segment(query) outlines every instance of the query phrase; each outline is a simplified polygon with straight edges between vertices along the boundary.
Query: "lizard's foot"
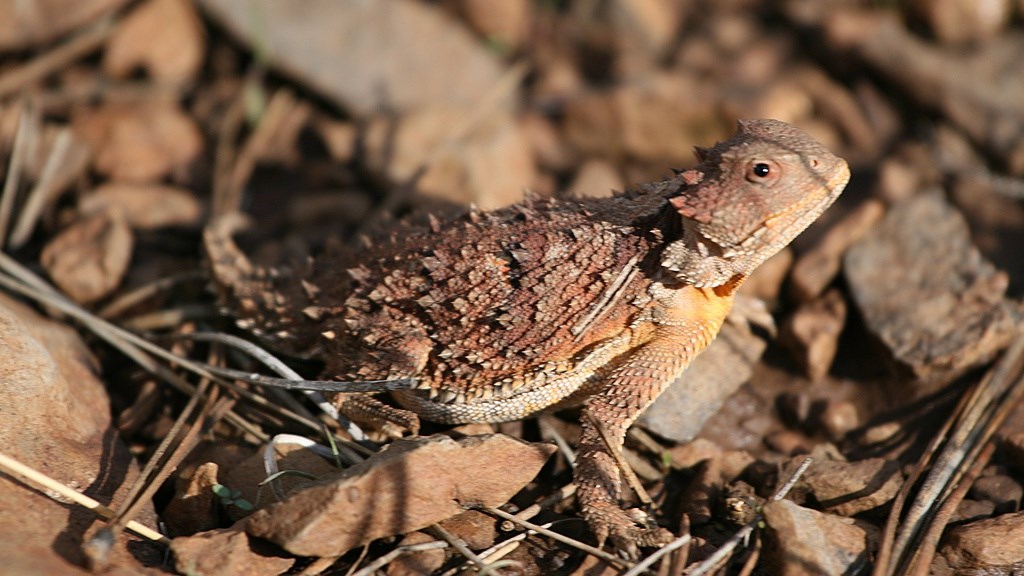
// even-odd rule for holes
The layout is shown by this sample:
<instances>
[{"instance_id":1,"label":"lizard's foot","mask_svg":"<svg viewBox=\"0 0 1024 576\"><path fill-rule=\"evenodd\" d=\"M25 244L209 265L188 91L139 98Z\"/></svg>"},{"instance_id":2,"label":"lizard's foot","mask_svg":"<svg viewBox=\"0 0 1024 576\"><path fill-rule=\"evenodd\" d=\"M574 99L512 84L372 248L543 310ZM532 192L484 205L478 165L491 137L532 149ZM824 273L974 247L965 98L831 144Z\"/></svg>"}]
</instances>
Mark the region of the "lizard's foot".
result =
<instances>
[{"instance_id":1,"label":"lizard's foot","mask_svg":"<svg viewBox=\"0 0 1024 576\"><path fill-rule=\"evenodd\" d=\"M676 537L665 528L654 526L646 513L639 509L625 510L609 502L595 502L584 510L584 515L597 539L599 548L609 539L614 548L632 558L636 558L640 547L659 547L669 543Z\"/></svg>"}]
</instances>

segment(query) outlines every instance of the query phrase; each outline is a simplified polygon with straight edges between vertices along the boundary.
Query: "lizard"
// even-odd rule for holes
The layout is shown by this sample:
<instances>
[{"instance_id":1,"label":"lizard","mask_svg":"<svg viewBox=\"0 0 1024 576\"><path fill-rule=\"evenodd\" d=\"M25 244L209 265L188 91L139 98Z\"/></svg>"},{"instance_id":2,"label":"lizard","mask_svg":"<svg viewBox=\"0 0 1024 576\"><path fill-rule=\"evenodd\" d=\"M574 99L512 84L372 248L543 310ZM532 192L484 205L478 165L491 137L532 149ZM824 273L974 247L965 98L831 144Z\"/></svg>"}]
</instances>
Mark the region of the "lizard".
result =
<instances>
[{"instance_id":1,"label":"lizard","mask_svg":"<svg viewBox=\"0 0 1024 576\"><path fill-rule=\"evenodd\" d=\"M358 420L394 423L416 433L420 418L444 424L513 421L563 407L583 404L575 473L578 507L602 547L610 537L613 547L629 552L669 542L672 533L621 507L621 475L611 450L621 450L628 427L715 337L730 310L737 289L753 270L792 241L837 199L851 176L847 163L798 128L776 120L747 120L724 142L694 149L699 165L663 180L600 199L531 199L490 213L473 210L456 218L397 233L366 248L306 261L287 270L254 266L233 242L237 219L215 217L204 231L204 244L215 281L240 325L282 352L324 361L323 378L340 381L411 380L410 387L389 392L398 408L367 394L342 393L334 400L342 412Z\"/></svg>"}]
</instances>

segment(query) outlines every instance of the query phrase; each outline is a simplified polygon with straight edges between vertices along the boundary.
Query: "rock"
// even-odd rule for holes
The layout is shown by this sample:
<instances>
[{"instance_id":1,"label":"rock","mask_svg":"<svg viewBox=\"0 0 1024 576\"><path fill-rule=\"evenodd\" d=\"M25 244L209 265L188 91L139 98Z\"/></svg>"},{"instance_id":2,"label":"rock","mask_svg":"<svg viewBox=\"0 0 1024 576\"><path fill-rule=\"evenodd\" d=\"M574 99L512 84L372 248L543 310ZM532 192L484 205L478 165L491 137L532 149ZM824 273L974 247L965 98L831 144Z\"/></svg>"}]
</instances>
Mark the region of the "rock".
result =
<instances>
[{"instance_id":1,"label":"rock","mask_svg":"<svg viewBox=\"0 0 1024 576\"><path fill-rule=\"evenodd\" d=\"M770 568L768 572L782 576L819 576L825 574L854 574L865 570L877 545L877 529L865 523L808 509L786 500L767 503L763 512L767 525L765 554Z\"/></svg>"},{"instance_id":2,"label":"rock","mask_svg":"<svg viewBox=\"0 0 1024 576\"><path fill-rule=\"evenodd\" d=\"M901 159L889 158L882 161L878 170L876 193L879 197L890 203L897 203L907 199L921 189L921 177L911 164Z\"/></svg>"},{"instance_id":3,"label":"rock","mask_svg":"<svg viewBox=\"0 0 1024 576\"><path fill-rule=\"evenodd\" d=\"M813 247L800 255L793 266L791 277L791 293L799 302L808 302L822 293L839 273L843 255L849 247L864 237L881 219L885 212L885 208L881 201L869 199L847 214L838 222L829 229Z\"/></svg>"},{"instance_id":4,"label":"rock","mask_svg":"<svg viewBox=\"0 0 1024 576\"><path fill-rule=\"evenodd\" d=\"M537 165L544 170L554 172L566 172L576 167L576 160L568 149L552 122L540 114L534 113L525 113L519 120L521 127L532 150Z\"/></svg>"},{"instance_id":5,"label":"rock","mask_svg":"<svg viewBox=\"0 0 1024 576\"><path fill-rule=\"evenodd\" d=\"M968 169L954 176L950 198L953 203L963 214L969 225L973 240L982 254L1000 270L1006 272L1009 277L1008 294L1018 298L1024 293L1024 259L1020 258L1019 247L1024 245L1024 206L1011 190L1000 189L1008 184L1020 184L1020 180L1009 180L996 173Z\"/></svg>"},{"instance_id":6,"label":"rock","mask_svg":"<svg viewBox=\"0 0 1024 576\"><path fill-rule=\"evenodd\" d=\"M892 500L900 489L902 478L899 472L899 463L878 458L871 458L854 462L846 462L817 459L800 480L801 485L806 486L825 511L843 516L852 516L865 511L874 509Z\"/></svg>"},{"instance_id":7,"label":"rock","mask_svg":"<svg viewBox=\"0 0 1024 576\"><path fill-rule=\"evenodd\" d=\"M679 512L687 516L692 526L700 526L721 519L720 504L724 496L733 495L737 486L750 487L741 481L733 485L737 478L754 460L748 453L732 451L710 457L700 462L693 477L687 485L679 499Z\"/></svg>"},{"instance_id":8,"label":"rock","mask_svg":"<svg viewBox=\"0 0 1024 576\"><path fill-rule=\"evenodd\" d=\"M686 487L680 498L680 512L687 515L691 524L696 527L709 523L715 516L715 506L725 486L725 480L723 476L719 460L714 458L703 461L698 467L696 474Z\"/></svg>"},{"instance_id":9,"label":"rock","mask_svg":"<svg viewBox=\"0 0 1024 576\"><path fill-rule=\"evenodd\" d=\"M286 558L275 552L274 547L264 542L250 538L244 531L237 527L225 529L212 530L187 537L174 538L170 546L174 555L175 569L181 574L215 575L228 576L276 576L289 571L295 562L295 558Z\"/></svg>"},{"instance_id":10,"label":"rock","mask_svg":"<svg viewBox=\"0 0 1024 576\"><path fill-rule=\"evenodd\" d=\"M97 172L114 180L145 183L158 181L175 171L187 168L199 155L203 147L202 135L193 118L187 115L173 102L154 101L132 106L114 103L78 114L73 119L72 127L94 150L94 165Z\"/></svg>"},{"instance_id":11,"label":"rock","mask_svg":"<svg viewBox=\"0 0 1024 576\"><path fill-rule=\"evenodd\" d=\"M128 225L134 229L145 230L173 226L186 226L199 227L203 213L203 207L192 192L183 188L163 185L120 183L113 182L103 184L80 198L78 208L84 215L115 210L120 211Z\"/></svg>"},{"instance_id":12,"label":"rock","mask_svg":"<svg viewBox=\"0 0 1024 576\"><path fill-rule=\"evenodd\" d=\"M778 119L790 123L802 123L806 118L811 117L814 109L814 102L808 92L797 82L791 79L772 83L757 95L757 99L742 107L743 112L750 117Z\"/></svg>"},{"instance_id":13,"label":"rock","mask_svg":"<svg viewBox=\"0 0 1024 576\"><path fill-rule=\"evenodd\" d=\"M40 262L56 285L72 299L80 303L90 303L109 295L121 282L131 260L134 242L132 232L118 211L110 211L93 214L78 220L51 240L44 248L40 257Z\"/></svg>"},{"instance_id":14,"label":"rock","mask_svg":"<svg viewBox=\"0 0 1024 576\"><path fill-rule=\"evenodd\" d=\"M975 481L967 495L973 499L992 502L995 506L994 511L997 515L1018 511L1024 490L1019 482L1009 476L997 474L990 476L982 476Z\"/></svg>"},{"instance_id":15,"label":"rock","mask_svg":"<svg viewBox=\"0 0 1024 576\"><path fill-rule=\"evenodd\" d=\"M218 467L216 463L210 462L197 467L188 478L178 478L175 495L164 510L161 516L170 536L189 535L217 528L220 520L219 502L212 489L218 482Z\"/></svg>"},{"instance_id":16,"label":"rock","mask_svg":"<svg viewBox=\"0 0 1024 576\"><path fill-rule=\"evenodd\" d=\"M817 299L804 304L788 318L781 331L780 336L781 343L787 348L794 360L812 381L819 381L827 375L838 350L839 338L845 324L847 308L846 303L838 290L831 290Z\"/></svg>"},{"instance_id":17,"label":"rock","mask_svg":"<svg viewBox=\"0 0 1024 576\"><path fill-rule=\"evenodd\" d=\"M625 189L625 185L615 166L606 161L598 159L586 160L578 171L574 179L567 188L567 192L575 196L595 198L610 197L614 191L621 191Z\"/></svg>"},{"instance_id":18,"label":"rock","mask_svg":"<svg viewBox=\"0 0 1024 576\"><path fill-rule=\"evenodd\" d=\"M70 32L113 12L128 3L127 0L38 0L31 2L25 2L21 0L0 0L0 14L4 14L5 18L0 18L0 52L19 50L26 50L49 43Z\"/></svg>"},{"instance_id":19,"label":"rock","mask_svg":"<svg viewBox=\"0 0 1024 576\"><path fill-rule=\"evenodd\" d=\"M912 33L891 13L834 9L830 11L825 22L825 34L833 47L861 60L903 92L909 100L938 111L984 148L1014 176L1024 176L1024 101L1017 96L1024 92L1024 62L1019 56L1024 48L1024 34L1001 34L968 51L960 47L945 47L926 42ZM989 1L975 3L965 0L964 5L992 5ZM959 3L961 0L941 0Z\"/></svg>"},{"instance_id":20,"label":"rock","mask_svg":"<svg viewBox=\"0 0 1024 576\"><path fill-rule=\"evenodd\" d=\"M800 454L807 454L811 452L811 443L809 438L803 434L792 430L777 430L766 435L764 439L765 444L773 450L783 455L792 456Z\"/></svg>"},{"instance_id":21,"label":"rock","mask_svg":"<svg viewBox=\"0 0 1024 576\"><path fill-rule=\"evenodd\" d=\"M1010 434L1006 436L1002 443L1002 448L1006 453L1008 461L1018 474L1024 471L1024 431L1018 431Z\"/></svg>"},{"instance_id":22,"label":"rock","mask_svg":"<svg viewBox=\"0 0 1024 576\"><path fill-rule=\"evenodd\" d=\"M671 0L614 0L609 7L609 19L622 52L636 51L640 52L639 58L655 61L663 57L672 46L680 26L681 20L682 4Z\"/></svg>"},{"instance_id":23,"label":"rock","mask_svg":"<svg viewBox=\"0 0 1024 576\"><path fill-rule=\"evenodd\" d=\"M954 527L948 530L943 539L939 552L946 560L950 567L956 570L958 574L1013 574L1024 564L1024 546L1020 546L1024 539L1024 511L977 521Z\"/></svg>"},{"instance_id":24,"label":"rock","mask_svg":"<svg viewBox=\"0 0 1024 576\"><path fill-rule=\"evenodd\" d=\"M915 0L909 4L910 12L926 24L931 33L942 43L952 45L981 42L996 36L1009 22L1012 11L1011 0Z\"/></svg>"},{"instance_id":25,"label":"rock","mask_svg":"<svg viewBox=\"0 0 1024 576\"><path fill-rule=\"evenodd\" d=\"M289 494L315 483L309 476L318 478L339 472L334 464L311 450L298 445L281 443L274 446L278 470L295 470L303 474L286 474L275 480L283 494ZM264 508L277 500L270 486L259 486L268 476L264 460L265 447L236 465L223 469L219 475L221 484L232 490L240 491L240 496L258 508ZM250 511L229 507L227 511L232 520L238 520L248 515Z\"/></svg>"},{"instance_id":26,"label":"rock","mask_svg":"<svg viewBox=\"0 0 1024 576\"><path fill-rule=\"evenodd\" d=\"M849 249L844 260L845 272L852 296L868 328L888 349L896 361L918 378L928 381L944 381L989 359L1009 341L1021 316L1021 309L1004 298L1008 278L982 257L972 243L966 222L938 190L918 195L894 207L874 232Z\"/></svg>"},{"instance_id":27,"label":"rock","mask_svg":"<svg viewBox=\"0 0 1024 576\"><path fill-rule=\"evenodd\" d=\"M777 301L783 284L794 260L793 250L787 247L768 259L752 273L740 288L738 294L749 296L759 299L771 305Z\"/></svg>"},{"instance_id":28,"label":"rock","mask_svg":"<svg viewBox=\"0 0 1024 576\"><path fill-rule=\"evenodd\" d=\"M386 572L387 576L420 576L424 574L432 574L439 570L445 562L446 554L444 549L432 549L410 554L404 554L387 565ZM434 537L422 532L413 532L408 534L399 542L399 546L406 546L436 541Z\"/></svg>"},{"instance_id":29,"label":"rock","mask_svg":"<svg viewBox=\"0 0 1024 576\"><path fill-rule=\"evenodd\" d=\"M817 418L821 427L829 439L837 442L843 439L847 434L860 426L860 420L857 408L852 402L843 400L827 400Z\"/></svg>"},{"instance_id":30,"label":"rock","mask_svg":"<svg viewBox=\"0 0 1024 576\"><path fill-rule=\"evenodd\" d=\"M458 10L475 31L490 42L496 44L498 50L505 53L519 51L528 37L532 21L534 5L528 0L508 0L501 2L493 2L489 0L457 0Z\"/></svg>"},{"instance_id":31,"label":"rock","mask_svg":"<svg viewBox=\"0 0 1024 576\"><path fill-rule=\"evenodd\" d=\"M956 511L950 519L950 524L956 524L980 520L992 517L996 506L990 501L981 501L968 499L964 499L959 503Z\"/></svg>"},{"instance_id":32,"label":"rock","mask_svg":"<svg viewBox=\"0 0 1024 576\"><path fill-rule=\"evenodd\" d=\"M753 371L753 366L762 355L767 343L745 327L741 328L727 322L713 343L692 362L690 366L641 416L637 422L646 429L667 439L682 443L691 441L700 431L704 424L740 386L749 379Z\"/></svg>"},{"instance_id":33,"label":"rock","mask_svg":"<svg viewBox=\"0 0 1024 576\"><path fill-rule=\"evenodd\" d=\"M787 426L795 428L803 428L807 427L811 413L813 402L809 394L805 391L797 391L795 392L784 392L776 397L775 405L780 417Z\"/></svg>"},{"instance_id":34,"label":"rock","mask_svg":"<svg viewBox=\"0 0 1024 576\"><path fill-rule=\"evenodd\" d=\"M115 509L123 503L139 471L127 447L122 443L110 420L110 407L104 385L95 375L96 362L78 335L68 327L43 318L25 306L0 293L0 380L4 394L0 406L0 442L3 453ZM52 499L4 474L0 476L0 557L4 559L0 571L9 574L93 574L84 568L83 541L93 533L97 515L80 507ZM104 575L154 574L160 571L144 568L142 562L158 566L162 550L125 535L114 544ZM148 504L135 519L153 528L157 516Z\"/></svg>"},{"instance_id":35,"label":"rock","mask_svg":"<svg viewBox=\"0 0 1024 576\"><path fill-rule=\"evenodd\" d=\"M864 445L881 445L888 442L892 442L899 438L905 431L901 423L893 421L869 427L864 432L862 441Z\"/></svg>"},{"instance_id":36,"label":"rock","mask_svg":"<svg viewBox=\"0 0 1024 576\"><path fill-rule=\"evenodd\" d=\"M194 80L203 64L206 48L203 28L194 5L186 0L147 0L122 19L108 42L103 61L103 71L114 78L127 78L139 68L144 68L152 79L160 83L181 84Z\"/></svg>"},{"instance_id":37,"label":"rock","mask_svg":"<svg viewBox=\"0 0 1024 576\"><path fill-rule=\"evenodd\" d=\"M566 102L564 132L567 141L584 155L605 157L614 160L624 158L664 165L679 166L692 162L693 147L725 138L733 127L718 107L719 102L710 86L696 79L676 73L662 73L646 81L618 86L608 90L577 95Z\"/></svg>"},{"instance_id":38,"label":"rock","mask_svg":"<svg viewBox=\"0 0 1024 576\"><path fill-rule=\"evenodd\" d=\"M522 190L535 180L536 170L532 152L524 132L509 114L500 112L491 115L468 134L452 141L452 127L463 119L464 111L456 108L426 107L401 117L395 127L393 119L380 117L371 122L364 135L367 166L400 186L407 184L421 169L425 169L416 182L416 189L429 196L464 205L475 203L480 209L494 209L514 203L522 198Z\"/></svg>"},{"instance_id":39,"label":"rock","mask_svg":"<svg viewBox=\"0 0 1024 576\"><path fill-rule=\"evenodd\" d=\"M472 550L483 550L493 546L498 535L497 522L493 517L475 510L468 510L438 523L439 525L464 542Z\"/></svg>"},{"instance_id":40,"label":"rock","mask_svg":"<svg viewBox=\"0 0 1024 576\"><path fill-rule=\"evenodd\" d=\"M692 441L667 448L667 452L671 460L671 464L673 468L690 468L698 465L701 461L716 457L722 454L722 449L713 442L704 438L696 438Z\"/></svg>"},{"instance_id":41,"label":"rock","mask_svg":"<svg viewBox=\"0 0 1024 576\"><path fill-rule=\"evenodd\" d=\"M251 535L271 540L294 554L306 556L338 556L353 548L379 538L415 531L463 512L465 505L497 506L504 503L533 478L555 449L552 445L527 443L504 435L466 437L458 440L439 435L415 440L400 440L366 461L296 492L283 501L256 512L245 521L245 530Z\"/></svg>"},{"instance_id":42,"label":"rock","mask_svg":"<svg viewBox=\"0 0 1024 576\"><path fill-rule=\"evenodd\" d=\"M297 79L299 84L313 88L337 105L362 118L388 109L400 113L426 106L448 106L463 109L478 104L497 81L502 72L502 66L469 31L434 5L410 0L395 0L387 2L337 2L333 0L297 0L285 3L269 0L238 2L231 0L202 0L199 5L216 21L251 46L257 46L277 69Z\"/></svg>"},{"instance_id":43,"label":"rock","mask_svg":"<svg viewBox=\"0 0 1024 576\"><path fill-rule=\"evenodd\" d=\"M320 116L316 118L314 126L325 146L331 158L337 161L345 163L352 161L356 155L358 145L359 131L355 124L351 122L338 120L325 116Z\"/></svg>"}]
</instances>

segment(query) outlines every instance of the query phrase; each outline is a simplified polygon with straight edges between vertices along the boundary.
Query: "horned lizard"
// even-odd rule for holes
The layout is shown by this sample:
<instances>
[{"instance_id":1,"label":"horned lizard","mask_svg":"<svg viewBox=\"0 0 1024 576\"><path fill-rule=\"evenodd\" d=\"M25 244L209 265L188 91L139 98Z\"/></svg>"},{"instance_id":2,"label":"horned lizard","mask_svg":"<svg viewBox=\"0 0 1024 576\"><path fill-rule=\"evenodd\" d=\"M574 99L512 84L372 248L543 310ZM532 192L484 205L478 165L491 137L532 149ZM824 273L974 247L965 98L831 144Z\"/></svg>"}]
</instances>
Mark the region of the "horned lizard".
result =
<instances>
[{"instance_id":1,"label":"horned lizard","mask_svg":"<svg viewBox=\"0 0 1024 576\"><path fill-rule=\"evenodd\" d=\"M665 529L645 525L619 506L621 474L609 450L620 450L627 428L715 337L729 311L737 288L755 268L790 242L834 202L849 180L848 164L800 130L776 120L741 121L734 136L709 148L697 148L698 166L662 181L604 199L576 200L536 199L492 212L476 212L387 239L367 249L321 259L287 270L254 267L233 243L231 219L214 220L203 237L215 277L240 324L286 353L323 359L326 379L345 381L414 379L414 387L391 392L398 409L366 394L338 394L339 409L357 420L378 419L417 429L420 418L442 423L499 422L519 419L572 404L583 404L576 473L579 507L598 539L628 550L661 544L671 535Z\"/></svg>"}]
</instances>

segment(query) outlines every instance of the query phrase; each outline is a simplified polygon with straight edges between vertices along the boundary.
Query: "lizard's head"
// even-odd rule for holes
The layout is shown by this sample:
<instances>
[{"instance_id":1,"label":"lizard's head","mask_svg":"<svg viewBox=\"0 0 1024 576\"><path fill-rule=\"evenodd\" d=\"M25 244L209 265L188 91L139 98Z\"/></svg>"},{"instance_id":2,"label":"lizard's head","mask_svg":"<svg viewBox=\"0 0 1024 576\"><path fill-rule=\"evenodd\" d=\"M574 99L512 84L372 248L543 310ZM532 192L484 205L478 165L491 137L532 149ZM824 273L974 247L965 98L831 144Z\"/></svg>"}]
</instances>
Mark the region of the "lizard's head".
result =
<instances>
[{"instance_id":1,"label":"lizard's head","mask_svg":"<svg viewBox=\"0 0 1024 576\"><path fill-rule=\"evenodd\" d=\"M739 121L738 131L733 137L710 148L696 149L701 165L678 176L688 185L667 200L671 206L683 219L683 237L669 244L662 255L662 265L678 279L695 286L719 286L746 275L789 243L835 201L849 180L850 172L846 162L799 129L777 120Z\"/></svg>"}]
</instances>

